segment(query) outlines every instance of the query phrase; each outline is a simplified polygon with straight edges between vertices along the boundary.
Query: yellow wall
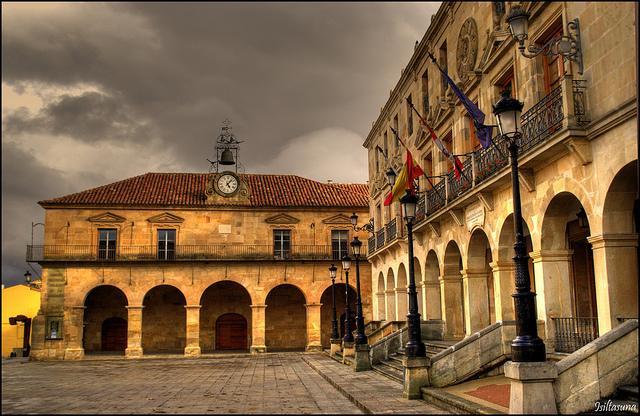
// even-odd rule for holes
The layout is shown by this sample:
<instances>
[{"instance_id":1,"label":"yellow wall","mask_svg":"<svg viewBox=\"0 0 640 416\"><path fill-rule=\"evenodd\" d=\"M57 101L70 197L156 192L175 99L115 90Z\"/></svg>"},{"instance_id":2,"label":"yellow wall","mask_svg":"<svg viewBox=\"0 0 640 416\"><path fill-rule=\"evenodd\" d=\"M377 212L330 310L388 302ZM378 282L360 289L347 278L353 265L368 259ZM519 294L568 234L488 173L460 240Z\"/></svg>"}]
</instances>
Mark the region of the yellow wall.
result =
<instances>
[{"instance_id":1,"label":"yellow wall","mask_svg":"<svg viewBox=\"0 0 640 416\"><path fill-rule=\"evenodd\" d=\"M2 357L5 358L9 356L11 351L15 348L22 347L24 330L23 324L13 325L9 325L9 318L21 314L32 318L36 315L40 305L40 290L32 289L24 285L16 285L11 287L2 289Z\"/></svg>"}]
</instances>

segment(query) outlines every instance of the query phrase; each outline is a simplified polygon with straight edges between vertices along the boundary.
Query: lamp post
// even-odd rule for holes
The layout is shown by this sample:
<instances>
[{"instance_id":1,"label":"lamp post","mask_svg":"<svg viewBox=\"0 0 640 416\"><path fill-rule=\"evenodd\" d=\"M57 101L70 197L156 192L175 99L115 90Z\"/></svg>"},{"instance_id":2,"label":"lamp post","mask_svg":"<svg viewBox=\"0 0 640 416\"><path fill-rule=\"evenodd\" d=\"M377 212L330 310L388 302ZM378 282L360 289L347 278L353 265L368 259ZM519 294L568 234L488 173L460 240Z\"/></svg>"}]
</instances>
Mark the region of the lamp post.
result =
<instances>
[{"instance_id":1,"label":"lamp post","mask_svg":"<svg viewBox=\"0 0 640 416\"><path fill-rule=\"evenodd\" d=\"M351 328L350 318L351 312L349 304L349 282L348 278L351 261L351 258L346 254L342 259L342 266L345 273L345 283L346 281L345 290L345 333L343 339L343 343L353 343L354 339Z\"/></svg>"},{"instance_id":2,"label":"lamp post","mask_svg":"<svg viewBox=\"0 0 640 416\"><path fill-rule=\"evenodd\" d=\"M415 217L418 199L412 190L407 189L405 195L400 199L407 228L408 244L409 289L408 293L409 299L409 312L407 316L407 323L409 339L405 347L407 357L411 358L420 357L426 357L426 348L421 338L420 315L418 308L417 294L415 282L413 254L413 238L412 231L413 221Z\"/></svg>"},{"instance_id":3,"label":"lamp post","mask_svg":"<svg viewBox=\"0 0 640 416\"><path fill-rule=\"evenodd\" d=\"M518 143L522 135L520 123L520 116L524 104L509 96L509 91L504 91L500 99L493 107L501 137L507 140L510 153L511 165L515 241L514 246L515 252L514 261L516 269L515 276L516 293L513 294L516 318L516 337L511 343L512 361L517 362L537 362L546 360L545 346L542 340L537 336L537 318L535 300L535 294L531 292L528 265L529 257L525 248L521 210L518 165Z\"/></svg>"},{"instance_id":4,"label":"lamp post","mask_svg":"<svg viewBox=\"0 0 640 416\"><path fill-rule=\"evenodd\" d=\"M43 228L45 224L40 222L34 223L33 221L31 224L32 228L31 235L31 245L33 248L34 234L34 228L39 225L43 226Z\"/></svg>"},{"instance_id":5,"label":"lamp post","mask_svg":"<svg viewBox=\"0 0 640 416\"><path fill-rule=\"evenodd\" d=\"M25 279L25 282L28 284L26 285L31 285L32 280L31 277L32 276L30 272L27 270L24 275Z\"/></svg>"},{"instance_id":6,"label":"lamp post","mask_svg":"<svg viewBox=\"0 0 640 416\"><path fill-rule=\"evenodd\" d=\"M332 298L333 302L332 313L332 327L331 340L339 339L338 325L337 321L336 304L335 283L336 273L337 269L333 263L329 268L329 272L332 283Z\"/></svg>"},{"instance_id":7,"label":"lamp post","mask_svg":"<svg viewBox=\"0 0 640 416\"><path fill-rule=\"evenodd\" d=\"M361 252L362 243L356 235L351 243L350 243L355 260L356 268L356 280L357 302L356 320L357 334L354 342L358 345L368 344L367 338L365 334L361 295L360 285L359 264L359 259Z\"/></svg>"}]
</instances>

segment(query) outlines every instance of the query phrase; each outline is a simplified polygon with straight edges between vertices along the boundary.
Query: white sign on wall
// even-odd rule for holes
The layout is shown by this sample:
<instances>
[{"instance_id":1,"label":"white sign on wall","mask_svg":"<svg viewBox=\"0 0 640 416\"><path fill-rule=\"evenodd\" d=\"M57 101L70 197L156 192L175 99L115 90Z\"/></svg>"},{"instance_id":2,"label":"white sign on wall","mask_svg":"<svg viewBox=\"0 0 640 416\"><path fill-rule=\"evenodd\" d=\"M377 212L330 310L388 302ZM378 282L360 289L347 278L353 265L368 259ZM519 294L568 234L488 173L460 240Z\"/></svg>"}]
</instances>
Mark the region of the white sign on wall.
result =
<instances>
[{"instance_id":1,"label":"white sign on wall","mask_svg":"<svg viewBox=\"0 0 640 416\"><path fill-rule=\"evenodd\" d=\"M469 233L476 225L481 227L484 225L485 217L485 210L484 205L480 204L474 206L470 206L465 213L465 221L467 225Z\"/></svg>"},{"instance_id":2,"label":"white sign on wall","mask_svg":"<svg viewBox=\"0 0 640 416\"><path fill-rule=\"evenodd\" d=\"M231 232L231 225L229 224L219 224L219 225L218 229L220 234L230 234Z\"/></svg>"}]
</instances>

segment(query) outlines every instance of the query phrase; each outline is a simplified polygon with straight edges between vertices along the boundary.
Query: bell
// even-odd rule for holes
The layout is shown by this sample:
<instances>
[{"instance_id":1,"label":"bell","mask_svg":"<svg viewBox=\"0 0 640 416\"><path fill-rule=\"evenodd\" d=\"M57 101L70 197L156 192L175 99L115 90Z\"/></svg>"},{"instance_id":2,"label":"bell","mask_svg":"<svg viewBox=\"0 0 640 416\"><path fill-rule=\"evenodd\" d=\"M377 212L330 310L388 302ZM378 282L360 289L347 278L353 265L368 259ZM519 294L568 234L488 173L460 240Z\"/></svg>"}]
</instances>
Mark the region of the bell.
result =
<instances>
[{"instance_id":1,"label":"bell","mask_svg":"<svg viewBox=\"0 0 640 416\"><path fill-rule=\"evenodd\" d=\"M234 165L235 163L233 155L231 150L230 149L226 149L222 152L221 157L219 163L223 165Z\"/></svg>"}]
</instances>

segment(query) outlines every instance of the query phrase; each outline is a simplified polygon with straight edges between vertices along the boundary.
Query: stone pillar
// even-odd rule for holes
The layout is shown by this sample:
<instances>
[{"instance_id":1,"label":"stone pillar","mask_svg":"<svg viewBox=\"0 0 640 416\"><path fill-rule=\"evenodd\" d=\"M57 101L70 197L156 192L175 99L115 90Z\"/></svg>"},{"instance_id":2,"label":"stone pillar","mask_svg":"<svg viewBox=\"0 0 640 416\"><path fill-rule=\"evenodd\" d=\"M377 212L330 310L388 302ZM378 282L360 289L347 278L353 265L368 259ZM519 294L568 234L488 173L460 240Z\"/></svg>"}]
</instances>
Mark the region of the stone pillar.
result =
<instances>
[{"instance_id":1,"label":"stone pillar","mask_svg":"<svg viewBox=\"0 0 640 416\"><path fill-rule=\"evenodd\" d=\"M395 294L395 290L390 289L385 291L386 297L386 312L388 321L393 321L397 320L396 311Z\"/></svg>"},{"instance_id":2,"label":"stone pillar","mask_svg":"<svg viewBox=\"0 0 640 416\"><path fill-rule=\"evenodd\" d=\"M64 352L64 360L78 360L84 358L84 351L82 343L83 339L83 323L85 306L73 306L68 308L65 315L64 330L66 341L66 348Z\"/></svg>"},{"instance_id":3,"label":"stone pillar","mask_svg":"<svg viewBox=\"0 0 640 416\"><path fill-rule=\"evenodd\" d=\"M425 303L426 307L424 308L426 314L423 318L424 320L431 319L442 319L441 299L440 290L441 289L440 284L437 280L435 281L427 281L424 286L423 295L425 299Z\"/></svg>"},{"instance_id":4,"label":"stone pillar","mask_svg":"<svg viewBox=\"0 0 640 416\"><path fill-rule=\"evenodd\" d=\"M377 306L378 316L378 320L387 320L386 314L385 295L384 291L382 292L377 292L376 294Z\"/></svg>"},{"instance_id":5,"label":"stone pillar","mask_svg":"<svg viewBox=\"0 0 640 416\"><path fill-rule=\"evenodd\" d=\"M353 362L354 370L357 372L371 370L370 349L369 344L356 344L354 350L354 358Z\"/></svg>"},{"instance_id":6,"label":"stone pillar","mask_svg":"<svg viewBox=\"0 0 640 416\"><path fill-rule=\"evenodd\" d=\"M201 349L199 340L200 330L200 316L199 314L201 305L185 305L186 311L186 346L184 350L184 355L190 357L198 357L201 353Z\"/></svg>"},{"instance_id":7,"label":"stone pillar","mask_svg":"<svg viewBox=\"0 0 640 416\"><path fill-rule=\"evenodd\" d=\"M402 288L395 288L396 300L396 320L403 321L407 319L408 309L407 305L408 303L408 295L407 288L406 287Z\"/></svg>"},{"instance_id":8,"label":"stone pillar","mask_svg":"<svg viewBox=\"0 0 640 416\"><path fill-rule=\"evenodd\" d=\"M488 280L486 271L470 270L462 270L463 294L464 298L465 330L466 334L470 335L490 325L489 297L488 290Z\"/></svg>"},{"instance_id":9,"label":"stone pillar","mask_svg":"<svg viewBox=\"0 0 640 416\"><path fill-rule=\"evenodd\" d=\"M252 309L252 344L249 351L253 354L262 353L267 352L267 348L265 342L265 312L267 305L249 305Z\"/></svg>"},{"instance_id":10,"label":"stone pillar","mask_svg":"<svg viewBox=\"0 0 640 416\"><path fill-rule=\"evenodd\" d=\"M555 398L553 386L553 381L558 377L556 364L550 361L538 362L516 362L508 361L504 366L504 375L511 380L509 414L558 414Z\"/></svg>"},{"instance_id":11,"label":"stone pillar","mask_svg":"<svg viewBox=\"0 0 640 416\"><path fill-rule=\"evenodd\" d=\"M638 273L637 256L638 234L605 234L589 237L588 241L592 246L593 254L599 334L601 336L619 324L617 317L638 317Z\"/></svg>"},{"instance_id":12,"label":"stone pillar","mask_svg":"<svg viewBox=\"0 0 640 416\"><path fill-rule=\"evenodd\" d=\"M342 350L342 339L338 338L336 339L331 339L330 354L331 357L335 357L337 356L337 352L341 352Z\"/></svg>"},{"instance_id":13,"label":"stone pillar","mask_svg":"<svg viewBox=\"0 0 640 416\"><path fill-rule=\"evenodd\" d=\"M307 315L307 344L305 348L306 351L322 351L321 336L321 303L312 303L310 304L305 304Z\"/></svg>"},{"instance_id":14,"label":"stone pillar","mask_svg":"<svg viewBox=\"0 0 640 416\"><path fill-rule=\"evenodd\" d=\"M429 384L429 373L428 375L429 358L423 357L405 357L403 360L404 372L403 397L407 399L422 399L421 387L428 386Z\"/></svg>"},{"instance_id":15,"label":"stone pillar","mask_svg":"<svg viewBox=\"0 0 640 416\"><path fill-rule=\"evenodd\" d=\"M37 361L42 360L46 358L45 343L45 331L46 319L44 315L40 309L37 314L32 320L32 331L30 340L31 342L31 347L29 357L29 361Z\"/></svg>"},{"instance_id":16,"label":"stone pillar","mask_svg":"<svg viewBox=\"0 0 640 416\"><path fill-rule=\"evenodd\" d=\"M444 338L447 340L464 338L463 306L462 281L459 276L440 276L442 318L445 322L445 331Z\"/></svg>"},{"instance_id":17,"label":"stone pillar","mask_svg":"<svg viewBox=\"0 0 640 416\"><path fill-rule=\"evenodd\" d=\"M355 343L353 342L345 342L343 341L342 345L343 361L341 361L345 364L349 364L350 360L347 358L353 358L355 355Z\"/></svg>"},{"instance_id":18,"label":"stone pillar","mask_svg":"<svg viewBox=\"0 0 640 416\"><path fill-rule=\"evenodd\" d=\"M515 265L513 261L498 261L490 263L493 272L494 296L496 321L511 321L515 320L514 303L512 295L515 293L515 279L514 275L515 269Z\"/></svg>"},{"instance_id":19,"label":"stone pillar","mask_svg":"<svg viewBox=\"0 0 640 416\"><path fill-rule=\"evenodd\" d=\"M571 277L571 258L573 250L544 250L534 251L530 253L534 266L536 301L537 317L545 322L545 331L544 338L540 333L539 336L546 339L547 350L551 351L555 346L555 329L552 318L573 316L571 290L572 286Z\"/></svg>"},{"instance_id":20,"label":"stone pillar","mask_svg":"<svg viewBox=\"0 0 640 416\"><path fill-rule=\"evenodd\" d=\"M143 356L142 341L142 315L144 306L140 305L135 306L126 306L128 313L128 323L127 346L125 353L126 358L139 358Z\"/></svg>"}]
</instances>

